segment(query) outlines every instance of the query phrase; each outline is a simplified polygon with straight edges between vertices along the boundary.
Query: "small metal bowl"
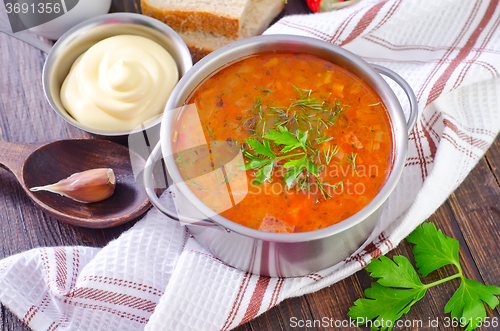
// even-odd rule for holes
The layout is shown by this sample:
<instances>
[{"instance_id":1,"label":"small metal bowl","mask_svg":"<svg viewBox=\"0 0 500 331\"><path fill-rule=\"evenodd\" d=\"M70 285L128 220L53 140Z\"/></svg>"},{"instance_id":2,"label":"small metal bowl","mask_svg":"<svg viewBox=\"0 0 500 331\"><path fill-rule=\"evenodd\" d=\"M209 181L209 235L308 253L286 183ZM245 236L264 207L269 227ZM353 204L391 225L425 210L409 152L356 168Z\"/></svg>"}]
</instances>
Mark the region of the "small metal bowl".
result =
<instances>
[{"instance_id":1,"label":"small metal bowl","mask_svg":"<svg viewBox=\"0 0 500 331\"><path fill-rule=\"evenodd\" d=\"M161 120L161 114L153 118L139 128L132 131L101 131L85 126L78 122L66 111L61 102L60 95L61 87L74 61L92 46L102 40L115 35L130 34L146 37L158 43L170 53L176 62L179 72L179 80L192 66L192 61L190 53L184 42L175 31L160 21L143 15L132 13L115 13L99 16L85 21L66 32L56 43L50 51L43 70L43 87L46 98L53 109L65 120L72 125L87 132L98 135L111 137L124 136L148 129L159 124Z\"/></svg>"}]
</instances>

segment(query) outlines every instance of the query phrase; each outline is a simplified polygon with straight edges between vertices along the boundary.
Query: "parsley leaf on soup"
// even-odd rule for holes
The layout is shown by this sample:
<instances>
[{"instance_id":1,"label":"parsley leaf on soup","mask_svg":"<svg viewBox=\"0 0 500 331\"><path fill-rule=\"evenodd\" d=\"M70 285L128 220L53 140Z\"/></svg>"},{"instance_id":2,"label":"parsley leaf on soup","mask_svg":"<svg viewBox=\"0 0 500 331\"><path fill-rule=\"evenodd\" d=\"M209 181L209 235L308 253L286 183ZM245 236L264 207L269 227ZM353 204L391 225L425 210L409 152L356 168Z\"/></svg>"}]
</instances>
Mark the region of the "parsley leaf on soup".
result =
<instances>
[{"instance_id":1,"label":"parsley leaf on soup","mask_svg":"<svg viewBox=\"0 0 500 331\"><path fill-rule=\"evenodd\" d=\"M255 173L256 178L255 176L254 182L258 185L262 184L265 180L269 180L270 179L273 168L273 163L269 163L269 164L263 167Z\"/></svg>"},{"instance_id":2,"label":"parsley leaf on soup","mask_svg":"<svg viewBox=\"0 0 500 331\"><path fill-rule=\"evenodd\" d=\"M268 141L264 140L261 144L258 140L254 139L247 139L245 140L248 145L255 150L255 153L261 155L266 156L272 158L276 158L276 156L272 150L271 149Z\"/></svg>"},{"instance_id":3,"label":"parsley leaf on soup","mask_svg":"<svg viewBox=\"0 0 500 331\"><path fill-rule=\"evenodd\" d=\"M262 143L255 139L246 139L245 141L255 154L244 152L249 161L245 165L245 170L255 169L259 169L255 174L254 184L261 184L268 179L269 182L276 161L283 160L287 162L282 166L287 170L283 176L288 189L291 187L298 176L305 170L315 176L320 172L319 167L309 161L307 153L307 141L308 131L303 132L297 129L297 137L293 136L286 127L281 126L277 126L277 129L273 129L266 133L262 139ZM270 142L280 151L275 153L271 148ZM300 148L302 152L295 151L294 153L289 153L298 148Z\"/></svg>"},{"instance_id":4,"label":"parsley leaf on soup","mask_svg":"<svg viewBox=\"0 0 500 331\"><path fill-rule=\"evenodd\" d=\"M277 130L271 130L264 135L264 138L268 139L275 142L277 144L281 145L285 145L282 151L284 153L290 152L294 149L299 148L303 146L305 147L304 143L299 141L290 133L286 127L282 126L278 126L279 133Z\"/></svg>"}]
</instances>

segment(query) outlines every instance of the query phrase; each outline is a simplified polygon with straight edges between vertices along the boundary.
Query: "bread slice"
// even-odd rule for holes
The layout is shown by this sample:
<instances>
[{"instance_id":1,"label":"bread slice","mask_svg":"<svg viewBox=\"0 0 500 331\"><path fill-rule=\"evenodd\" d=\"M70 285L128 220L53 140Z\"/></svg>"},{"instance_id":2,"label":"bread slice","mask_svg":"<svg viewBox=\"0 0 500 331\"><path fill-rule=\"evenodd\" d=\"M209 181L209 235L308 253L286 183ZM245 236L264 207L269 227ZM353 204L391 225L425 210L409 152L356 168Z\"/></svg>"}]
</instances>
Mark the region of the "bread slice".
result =
<instances>
[{"instance_id":1,"label":"bread slice","mask_svg":"<svg viewBox=\"0 0 500 331\"><path fill-rule=\"evenodd\" d=\"M193 62L194 63L198 62L202 58L213 51L239 39L236 38L229 38L225 36L220 35L209 32L199 31L176 31L179 35L185 42L191 54Z\"/></svg>"},{"instance_id":2,"label":"bread slice","mask_svg":"<svg viewBox=\"0 0 500 331\"><path fill-rule=\"evenodd\" d=\"M188 47L192 54L193 62L196 62L209 53L234 41L259 35L268 27L271 22L282 10L284 6L283 0L249 0L248 4L247 13L241 27L239 36L233 37L229 37L217 33L204 31L176 30Z\"/></svg>"},{"instance_id":3,"label":"bread slice","mask_svg":"<svg viewBox=\"0 0 500 331\"><path fill-rule=\"evenodd\" d=\"M175 30L190 31L202 31L216 33L228 37L239 37L240 33L251 0L224 0L220 1L208 0L141 0L142 13L162 21Z\"/></svg>"}]
</instances>

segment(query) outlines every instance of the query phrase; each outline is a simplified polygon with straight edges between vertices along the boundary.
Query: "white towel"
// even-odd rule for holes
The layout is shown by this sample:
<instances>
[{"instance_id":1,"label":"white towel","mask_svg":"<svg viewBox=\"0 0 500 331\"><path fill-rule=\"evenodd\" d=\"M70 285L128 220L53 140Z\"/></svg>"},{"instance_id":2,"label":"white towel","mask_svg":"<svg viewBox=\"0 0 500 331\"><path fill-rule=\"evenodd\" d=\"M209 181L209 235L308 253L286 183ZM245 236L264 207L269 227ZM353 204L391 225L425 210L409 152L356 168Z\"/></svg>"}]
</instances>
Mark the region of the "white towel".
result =
<instances>
[{"instance_id":1,"label":"white towel","mask_svg":"<svg viewBox=\"0 0 500 331\"><path fill-rule=\"evenodd\" d=\"M349 276L364 267L371 259L389 251L438 208L463 180L492 143L500 129L500 28L500 0L365 0L336 12L285 17L268 29L267 34L287 33L314 37L339 45L361 56L369 62L383 65L395 71L408 81L417 95L420 111L416 127L409 138L409 151L405 170L397 187L386 206L381 222L372 235L370 243L342 262L318 273L296 278L272 278L253 275L234 269L222 263L201 247L182 227L153 210L142 220L104 248L76 247L39 248L0 260L0 301L34 330L103 330L229 330L252 319L287 298L313 292ZM171 203L170 196L164 195L163 202Z\"/></svg>"}]
</instances>

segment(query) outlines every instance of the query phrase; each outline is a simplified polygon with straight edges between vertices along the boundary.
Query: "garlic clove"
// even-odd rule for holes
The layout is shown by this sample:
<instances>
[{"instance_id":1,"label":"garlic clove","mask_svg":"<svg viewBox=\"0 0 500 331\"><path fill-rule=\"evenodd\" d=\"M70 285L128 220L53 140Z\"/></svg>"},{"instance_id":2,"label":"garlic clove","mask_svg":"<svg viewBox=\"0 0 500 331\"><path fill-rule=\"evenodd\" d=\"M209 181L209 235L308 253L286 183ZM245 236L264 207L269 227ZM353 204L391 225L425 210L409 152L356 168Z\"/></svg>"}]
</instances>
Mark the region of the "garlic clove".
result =
<instances>
[{"instance_id":1,"label":"garlic clove","mask_svg":"<svg viewBox=\"0 0 500 331\"><path fill-rule=\"evenodd\" d=\"M98 168L76 173L67 178L60 181L54 184L30 188L30 191L34 192L39 191L47 191L65 196L81 203L90 203L104 200L111 196L114 192L116 185L116 178L113 169L107 168Z\"/></svg>"}]
</instances>

